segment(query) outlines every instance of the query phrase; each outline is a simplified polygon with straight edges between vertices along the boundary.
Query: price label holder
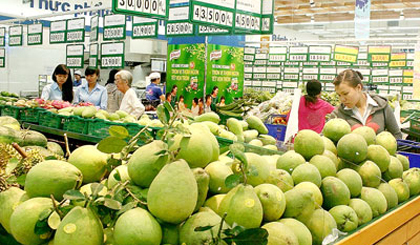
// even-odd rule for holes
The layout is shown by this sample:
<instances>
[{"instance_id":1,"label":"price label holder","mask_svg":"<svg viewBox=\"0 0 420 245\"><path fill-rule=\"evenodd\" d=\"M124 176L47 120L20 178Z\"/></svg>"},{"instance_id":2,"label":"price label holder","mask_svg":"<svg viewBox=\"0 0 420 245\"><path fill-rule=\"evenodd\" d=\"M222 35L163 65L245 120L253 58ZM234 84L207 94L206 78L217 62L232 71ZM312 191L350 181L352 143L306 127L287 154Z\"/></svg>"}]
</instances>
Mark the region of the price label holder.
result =
<instances>
[{"instance_id":1,"label":"price label holder","mask_svg":"<svg viewBox=\"0 0 420 245\"><path fill-rule=\"evenodd\" d=\"M168 37L195 36L196 32L196 28L195 28L194 24L189 21L189 6L180 6L182 7L178 7L170 8L169 15L169 19L166 23L166 36Z\"/></svg>"},{"instance_id":2,"label":"price label holder","mask_svg":"<svg viewBox=\"0 0 420 245\"><path fill-rule=\"evenodd\" d=\"M133 16L132 33L132 37L133 39L152 38L156 38L158 35L158 22L157 20L146 18Z\"/></svg>"},{"instance_id":3,"label":"price label holder","mask_svg":"<svg viewBox=\"0 0 420 245\"><path fill-rule=\"evenodd\" d=\"M5 46L5 42L6 28L4 27L0 27L0 47L4 47Z\"/></svg>"},{"instance_id":4,"label":"price label holder","mask_svg":"<svg viewBox=\"0 0 420 245\"><path fill-rule=\"evenodd\" d=\"M90 35L90 42L94 42L98 41L99 33L99 16L97 15L95 16L93 16L90 21L91 28Z\"/></svg>"},{"instance_id":5,"label":"price label holder","mask_svg":"<svg viewBox=\"0 0 420 245\"><path fill-rule=\"evenodd\" d=\"M30 45L42 45L43 41L43 24L41 23L37 24L32 24L27 26L27 44Z\"/></svg>"},{"instance_id":6,"label":"price label holder","mask_svg":"<svg viewBox=\"0 0 420 245\"><path fill-rule=\"evenodd\" d=\"M91 43L89 46L89 67L93 68L97 68L98 66L99 47L99 44L97 43Z\"/></svg>"},{"instance_id":7,"label":"price label holder","mask_svg":"<svg viewBox=\"0 0 420 245\"><path fill-rule=\"evenodd\" d=\"M105 69L110 68L124 68L124 55L125 49L124 42L115 42L111 43L102 43L101 46L101 68Z\"/></svg>"},{"instance_id":8,"label":"price label holder","mask_svg":"<svg viewBox=\"0 0 420 245\"><path fill-rule=\"evenodd\" d=\"M65 43L66 41L66 37L67 21L65 20L61 20L59 21L54 21L50 23L50 44Z\"/></svg>"},{"instance_id":9,"label":"price label holder","mask_svg":"<svg viewBox=\"0 0 420 245\"><path fill-rule=\"evenodd\" d=\"M84 45L82 44L68 44L66 48L66 64L68 68L83 68L84 66Z\"/></svg>"},{"instance_id":10,"label":"price label holder","mask_svg":"<svg viewBox=\"0 0 420 245\"><path fill-rule=\"evenodd\" d=\"M236 12L234 17L234 21L235 33L240 32L253 34L261 34L261 24L262 26L261 20L262 14L261 16L262 10L262 0L237 0L235 6Z\"/></svg>"},{"instance_id":11,"label":"price label holder","mask_svg":"<svg viewBox=\"0 0 420 245\"><path fill-rule=\"evenodd\" d=\"M299 81L300 77L300 69L297 67L286 67L285 66L284 71L283 79L289 81ZM284 88L284 83L283 86Z\"/></svg>"},{"instance_id":12,"label":"price label holder","mask_svg":"<svg viewBox=\"0 0 420 245\"><path fill-rule=\"evenodd\" d=\"M320 71L319 80L322 82L332 83L334 80L336 76L337 72L337 68L333 67L320 67Z\"/></svg>"},{"instance_id":13,"label":"price label holder","mask_svg":"<svg viewBox=\"0 0 420 245\"><path fill-rule=\"evenodd\" d=\"M304 62L308 61L308 54L309 48L307 47L290 47L289 50L289 61L296 62Z\"/></svg>"},{"instance_id":14,"label":"price label holder","mask_svg":"<svg viewBox=\"0 0 420 245\"><path fill-rule=\"evenodd\" d=\"M6 57L5 55L6 53L4 48L0 48L0 68L4 68L5 67Z\"/></svg>"},{"instance_id":15,"label":"price label holder","mask_svg":"<svg viewBox=\"0 0 420 245\"><path fill-rule=\"evenodd\" d=\"M389 64L389 67L394 67L392 68L399 67L405 67L407 64L407 53L392 53L391 56L391 60Z\"/></svg>"},{"instance_id":16,"label":"price label holder","mask_svg":"<svg viewBox=\"0 0 420 245\"><path fill-rule=\"evenodd\" d=\"M287 47L270 47L268 60L271 62L285 62L287 57Z\"/></svg>"},{"instance_id":17,"label":"price label holder","mask_svg":"<svg viewBox=\"0 0 420 245\"><path fill-rule=\"evenodd\" d=\"M169 0L112 0L112 8L114 13L142 17L158 19L167 19L169 12Z\"/></svg>"},{"instance_id":18,"label":"price label holder","mask_svg":"<svg viewBox=\"0 0 420 245\"><path fill-rule=\"evenodd\" d=\"M15 26L11 26L9 29L9 46L22 46L23 32L23 26L21 25L17 25Z\"/></svg>"},{"instance_id":19,"label":"price label holder","mask_svg":"<svg viewBox=\"0 0 420 245\"><path fill-rule=\"evenodd\" d=\"M397 84L402 84L403 82L403 70L399 69L391 69L393 70L389 70L389 82L394 85Z\"/></svg>"},{"instance_id":20,"label":"price label holder","mask_svg":"<svg viewBox=\"0 0 420 245\"><path fill-rule=\"evenodd\" d=\"M391 54L392 47L390 45L378 46L369 45L368 48L368 61L372 63L388 63L390 62Z\"/></svg>"},{"instance_id":21,"label":"price label holder","mask_svg":"<svg viewBox=\"0 0 420 245\"><path fill-rule=\"evenodd\" d=\"M84 42L85 38L85 18L78 18L76 19L71 19L67 20L67 28L66 41L69 42Z\"/></svg>"},{"instance_id":22,"label":"price label holder","mask_svg":"<svg viewBox=\"0 0 420 245\"><path fill-rule=\"evenodd\" d=\"M234 27L235 5L235 0L217 0L209 1L195 0L191 0L189 10L190 11L189 18L190 22L200 24L204 26L212 26L230 30Z\"/></svg>"},{"instance_id":23,"label":"price label holder","mask_svg":"<svg viewBox=\"0 0 420 245\"><path fill-rule=\"evenodd\" d=\"M126 37L126 16L124 15L106 15L104 19L104 26L103 39L104 41L115 40L124 40Z\"/></svg>"},{"instance_id":24,"label":"price label holder","mask_svg":"<svg viewBox=\"0 0 420 245\"><path fill-rule=\"evenodd\" d=\"M332 46L310 46L309 49L309 61L314 62L327 62L331 61Z\"/></svg>"},{"instance_id":25,"label":"price label holder","mask_svg":"<svg viewBox=\"0 0 420 245\"><path fill-rule=\"evenodd\" d=\"M200 25L196 25L197 31L196 31L199 36L208 36L227 35L231 35L232 33L232 29L226 29L213 26Z\"/></svg>"},{"instance_id":26,"label":"price label holder","mask_svg":"<svg viewBox=\"0 0 420 245\"><path fill-rule=\"evenodd\" d=\"M303 73L302 78L303 81L307 81L315 79L316 80L318 80L319 74L319 68L303 68L302 73Z\"/></svg>"},{"instance_id":27,"label":"price label holder","mask_svg":"<svg viewBox=\"0 0 420 245\"><path fill-rule=\"evenodd\" d=\"M389 83L389 70L387 69L373 69L372 72L372 83Z\"/></svg>"},{"instance_id":28,"label":"price label holder","mask_svg":"<svg viewBox=\"0 0 420 245\"><path fill-rule=\"evenodd\" d=\"M403 72L403 83L406 84L413 84L414 72L414 70L412 69L405 69Z\"/></svg>"}]
</instances>

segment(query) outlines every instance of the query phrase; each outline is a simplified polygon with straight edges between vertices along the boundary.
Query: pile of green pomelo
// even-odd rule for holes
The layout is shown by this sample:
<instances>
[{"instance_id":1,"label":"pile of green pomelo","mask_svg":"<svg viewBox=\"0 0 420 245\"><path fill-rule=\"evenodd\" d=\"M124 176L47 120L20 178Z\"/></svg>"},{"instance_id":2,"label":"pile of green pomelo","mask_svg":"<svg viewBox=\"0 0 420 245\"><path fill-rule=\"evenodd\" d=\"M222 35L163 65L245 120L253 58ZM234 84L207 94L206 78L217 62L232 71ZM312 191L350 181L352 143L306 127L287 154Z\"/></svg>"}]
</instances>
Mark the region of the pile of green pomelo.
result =
<instances>
[{"instance_id":1,"label":"pile of green pomelo","mask_svg":"<svg viewBox=\"0 0 420 245\"><path fill-rule=\"evenodd\" d=\"M268 231L268 245L301 245L320 244L335 229L348 233L420 193L420 172L418 168L410 168L409 159L396 153L397 145L396 139L387 131L376 135L373 129L363 126L352 131L348 123L340 119L332 119L326 123L322 136L310 130L301 130L295 138L294 149L280 155L260 155L254 152L245 152L239 159L228 152L221 154L216 135L226 135L242 142L252 142L258 146L275 145L276 140L267 135L267 129L259 119L253 117L245 121L229 119L226 126L220 126L214 115L205 115L187 126L190 132L188 136L174 135L170 144L157 139L138 148L129 158L109 173L106 167L111 155L100 152L95 146L87 145L78 148L71 153L67 161L47 160L32 167L27 174L23 189L12 187L0 193L0 224L20 243L26 245L50 244L59 245L139 245L180 244L191 245L212 244L222 225L224 229L240 226L246 229L262 228ZM227 179L242 173L244 177L233 187ZM46 220L45 232L40 235L40 220ZM116 190L121 190L122 199L117 197ZM117 205L113 200L122 200L121 205ZM217 244L228 244L219 239ZM107 212L107 206L116 212ZM97 204L109 202L106 206Z\"/></svg>"}]
</instances>

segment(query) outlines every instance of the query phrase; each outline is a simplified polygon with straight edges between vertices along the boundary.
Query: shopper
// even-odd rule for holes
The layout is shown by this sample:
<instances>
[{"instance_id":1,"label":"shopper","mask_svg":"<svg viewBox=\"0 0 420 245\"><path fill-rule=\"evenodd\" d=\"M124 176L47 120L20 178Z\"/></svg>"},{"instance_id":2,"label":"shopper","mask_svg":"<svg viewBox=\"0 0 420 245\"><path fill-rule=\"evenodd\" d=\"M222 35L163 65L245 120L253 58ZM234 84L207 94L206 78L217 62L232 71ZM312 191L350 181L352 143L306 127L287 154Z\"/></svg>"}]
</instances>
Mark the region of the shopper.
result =
<instances>
[{"instance_id":1,"label":"shopper","mask_svg":"<svg viewBox=\"0 0 420 245\"><path fill-rule=\"evenodd\" d=\"M77 88L74 103L85 102L89 102L98 108L106 110L107 108L107 101L108 97L107 95L107 91L104 86L101 85L97 82L99 77L100 73L99 69L87 68L85 71L85 75L87 82L83 84Z\"/></svg>"},{"instance_id":2,"label":"shopper","mask_svg":"<svg viewBox=\"0 0 420 245\"><path fill-rule=\"evenodd\" d=\"M133 78L131 72L124 70L122 70L115 74L115 81L119 91L121 91L124 95L119 110L124 111L131 115L137 119L145 112L145 107L138 98L135 91L131 87Z\"/></svg>"},{"instance_id":3,"label":"shopper","mask_svg":"<svg viewBox=\"0 0 420 245\"><path fill-rule=\"evenodd\" d=\"M206 113L211 112L212 110L212 97L210 94L206 96L206 105L204 111Z\"/></svg>"},{"instance_id":4,"label":"shopper","mask_svg":"<svg viewBox=\"0 0 420 245\"><path fill-rule=\"evenodd\" d=\"M325 116L333 112L335 108L330 104L320 98L322 87L321 83L317 80L312 80L306 83L306 92L307 94L301 97L298 112L298 130L310 129L318 133L321 133L325 124Z\"/></svg>"},{"instance_id":5,"label":"shopper","mask_svg":"<svg viewBox=\"0 0 420 245\"><path fill-rule=\"evenodd\" d=\"M80 86L82 83L82 75L80 71L78 70L74 72L75 81L74 79L73 84L73 86L76 87Z\"/></svg>"},{"instance_id":6,"label":"shopper","mask_svg":"<svg viewBox=\"0 0 420 245\"><path fill-rule=\"evenodd\" d=\"M161 79L160 73L156 72L154 72L149 75L151 82L146 88L146 98L150 101L157 101L162 102L160 101L165 101L165 95L162 91L162 89L157 85L160 83Z\"/></svg>"},{"instance_id":7,"label":"shopper","mask_svg":"<svg viewBox=\"0 0 420 245\"><path fill-rule=\"evenodd\" d=\"M109 77L106 84L105 83L105 87L107 91L108 100L107 101L107 111L111 113L113 113L119 109L124 95L117 87L115 83L115 75L121 70L119 69L112 69L109 73Z\"/></svg>"},{"instance_id":8,"label":"shopper","mask_svg":"<svg viewBox=\"0 0 420 245\"><path fill-rule=\"evenodd\" d=\"M198 104L199 102L198 98L194 98L192 102L191 112L193 116L197 116L199 115L199 111L200 109Z\"/></svg>"},{"instance_id":9,"label":"shopper","mask_svg":"<svg viewBox=\"0 0 420 245\"><path fill-rule=\"evenodd\" d=\"M72 80L70 72L66 65L60 63L55 69L52 75L53 83L47 85L43 88L41 98L45 100L61 100L71 102L73 101L73 91Z\"/></svg>"},{"instance_id":10,"label":"shopper","mask_svg":"<svg viewBox=\"0 0 420 245\"><path fill-rule=\"evenodd\" d=\"M334 112L334 115L345 120L354 128L360 125L365 125L371 127L378 133L386 130L393 134L398 140L403 137L392 110L386 99L377 95L370 95L364 91L362 82L363 78L362 74L360 72L348 69L340 73L334 80L335 90L339 97L341 104Z\"/></svg>"}]
</instances>

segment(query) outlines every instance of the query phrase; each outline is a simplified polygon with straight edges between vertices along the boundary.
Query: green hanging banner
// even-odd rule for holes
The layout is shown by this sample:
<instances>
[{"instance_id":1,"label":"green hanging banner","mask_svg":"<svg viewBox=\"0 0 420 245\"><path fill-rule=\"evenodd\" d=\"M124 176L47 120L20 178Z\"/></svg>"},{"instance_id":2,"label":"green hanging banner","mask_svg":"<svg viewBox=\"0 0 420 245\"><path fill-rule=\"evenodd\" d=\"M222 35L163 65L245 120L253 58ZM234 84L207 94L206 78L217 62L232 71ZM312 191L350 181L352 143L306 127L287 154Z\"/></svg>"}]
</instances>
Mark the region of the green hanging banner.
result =
<instances>
[{"instance_id":1,"label":"green hanging banner","mask_svg":"<svg viewBox=\"0 0 420 245\"><path fill-rule=\"evenodd\" d=\"M67 20L67 32L66 37L67 35L66 42L84 42L85 36L85 18L78 18L76 19L71 19Z\"/></svg>"},{"instance_id":2,"label":"green hanging banner","mask_svg":"<svg viewBox=\"0 0 420 245\"><path fill-rule=\"evenodd\" d=\"M50 44L65 43L66 41L66 35L67 21L65 20L61 20L59 21L54 21L50 23L50 36L49 40Z\"/></svg>"},{"instance_id":3,"label":"green hanging banner","mask_svg":"<svg viewBox=\"0 0 420 245\"><path fill-rule=\"evenodd\" d=\"M27 27L27 44L30 45L42 45L43 41L43 26L40 22L39 24L35 24L29 25Z\"/></svg>"},{"instance_id":4,"label":"green hanging banner","mask_svg":"<svg viewBox=\"0 0 420 245\"><path fill-rule=\"evenodd\" d=\"M72 45L67 45L66 50L66 64L68 68L83 68L84 66L84 45L82 44L70 44Z\"/></svg>"},{"instance_id":5,"label":"green hanging banner","mask_svg":"<svg viewBox=\"0 0 420 245\"><path fill-rule=\"evenodd\" d=\"M106 15L104 19L104 26L103 39L104 41L115 40L124 40L126 37L126 16L124 15Z\"/></svg>"},{"instance_id":6,"label":"green hanging banner","mask_svg":"<svg viewBox=\"0 0 420 245\"><path fill-rule=\"evenodd\" d=\"M6 28L4 27L0 27L0 47L4 47L5 46L5 42Z\"/></svg>"},{"instance_id":7,"label":"green hanging banner","mask_svg":"<svg viewBox=\"0 0 420 245\"><path fill-rule=\"evenodd\" d=\"M102 43L101 46L101 68L103 69L118 68L124 68L125 46L124 42L113 42L111 43Z\"/></svg>"},{"instance_id":8,"label":"green hanging banner","mask_svg":"<svg viewBox=\"0 0 420 245\"><path fill-rule=\"evenodd\" d=\"M23 26L21 25L17 25L15 26L11 26L9 29L9 46L22 46L23 40Z\"/></svg>"},{"instance_id":9,"label":"green hanging banner","mask_svg":"<svg viewBox=\"0 0 420 245\"><path fill-rule=\"evenodd\" d=\"M6 53L4 48L0 48L0 68L4 68L5 66L6 60L5 62L6 57Z\"/></svg>"}]
</instances>

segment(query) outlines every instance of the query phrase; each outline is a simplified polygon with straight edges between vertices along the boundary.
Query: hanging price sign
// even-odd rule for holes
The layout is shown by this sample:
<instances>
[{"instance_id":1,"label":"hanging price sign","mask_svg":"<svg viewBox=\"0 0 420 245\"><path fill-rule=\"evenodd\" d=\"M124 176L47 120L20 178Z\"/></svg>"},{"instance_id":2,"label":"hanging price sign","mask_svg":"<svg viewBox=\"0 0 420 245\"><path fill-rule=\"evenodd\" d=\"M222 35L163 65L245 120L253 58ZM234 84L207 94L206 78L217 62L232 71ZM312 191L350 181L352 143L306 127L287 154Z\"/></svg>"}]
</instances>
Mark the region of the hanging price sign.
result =
<instances>
[{"instance_id":1,"label":"hanging price sign","mask_svg":"<svg viewBox=\"0 0 420 245\"><path fill-rule=\"evenodd\" d=\"M93 43L89 45L89 67L96 68L97 68L98 64L98 59L99 51L98 53L99 45L100 44L94 43Z\"/></svg>"},{"instance_id":2,"label":"hanging price sign","mask_svg":"<svg viewBox=\"0 0 420 245\"><path fill-rule=\"evenodd\" d=\"M376 69L372 70L372 83L388 83L389 81L388 73L389 73L388 69Z\"/></svg>"},{"instance_id":3,"label":"hanging price sign","mask_svg":"<svg viewBox=\"0 0 420 245\"><path fill-rule=\"evenodd\" d=\"M63 20L59 21L54 21L50 23L50 44L63 43L67 42L66 41L66 32L67 22L66 20Z\"/></svg>"},{"instance_id":4,"label":"hanging price sign","mask_svg":"<svg viewBox=\"0 0 420 245\"><path fill-rule=\"evenodd\" d=\"M411 84L413 83L414 71L415 70L409 69L408 70L404 70L403 73L403 83L407 84Z\"/></svg>"},{"instance_id":5,"label":"hanging price sign","mask_svg":"<svg viewBox=\"0 0 420 245\"><path fill-rule=\"evenodd\" d=\"M225 35L229 35L233 32L231 30L227 29L220 28L211 26L198 25L197 27L198 31L197 30L198 35L203 36L208 36Z\"/></svg>"},{"instance_id":6,"label":"hanging price sign","mask_svg":"<svg viewBox=\"0 0 420 245\"><path fill-rule=\"evenodd\" d=\"M27 28L27 44L30 45L38 45L42 44L43 40L43 26L40 22L40 24L36 24L28 25Z\"/></svg>"},{"instance_id":7,"label":"hanging price sign","mask_svg":"<svg viewBox=\"0 0 420 245\"><path fill-rule=\"evenodd\" d=\"M4 68L5 66L5 57L6 59L5 54L5 50L4 48L0 48L0 68Z\"/></svg>"},{"instance_id":8,"label":"hanging price sign","mask_svg":"<svg viewBox=\"0 0 420 245\"><path fill-rule=\"evenodd\" d=\"M335 45L334 52L334 60L337 61L353 63L357 62L358 52L359 54L359 48L354 46L339 45Z\"/></svg>"},{"instance_id":9,"label":"hanging price sign","mask_svg":"<svg viewBox=\"0 0 420 245\"><path fill-rule=\"evenodd\" d=\"M84 64L84 45L82 44L75 44L73 45L67 45L66 50L66 64L68 68L83 68Z\"/></svg>"},{"instance_id":10,"label":"hanging price sign","mask_svg":"<svg viewBox=\"0 0 420 245\"><path fill-rule=\"evenodd\" d=\"M124 68L124 42L117 42L113 43L102 43L101 46L101 68Z\"/></svg>"},{"instance_id":11,"label":"hanging price sign","mask_svg":"<svg viewBox=\"0 0 420 245\"><path fill-rule=\"evenodd\" d=\"M318 80L319 69L317 68L303 68L302 74L303 72L302 79L302 80L306 81L316 79L314 80Z\"/></svg>"},{"instance_id":12,"label":"hanging price sign","mask_svg":"<svg viewBox=\"0 0 420 245\"><path fill-rule=\"evenodd\" d=\"M285 67L284 70L284 74L283 78L284 80L295 81L299 81L300 73L300 71L298 67ZM283 85L284 87L284 84Z\"/></svg>"},{"instance_id":13,"label":"hanging price sign","mask_svg":"<svg viewBox=\"0 0 420 245\"><path fill-rule=\"evenodd\" d=\"M399 70L400 69L396 70L389 70L389 82L393 84L399 84L403 83L403 70Z\"/></svg>"},{"instance_id":14,"label":"hanging price sign","mask_svg":"<svg viewBox=\"0 0 420 245\"><path fill-rule=\"evenodd\" d=\"M162 19L167 19L169 7L169 0L113 0L112 3L113 12L116 13L141 17L146 17Z\"/></svg>"},{"instance_id":15,"label":"hanging price sign","mask_svg":"<svg viewBox=\"0 0 420 245\"><path fill-rule=\"evenodd\" d=\"M407 54L405 53L392 53L391 56L391 62L389 63L389 67L405 67L407 64Z\"/></svg>"},{"instance_id":16,"label":"hanging price sign","mask_svg":"<svg viewBox=\"0 0 420 245\"><path fill-rule=\"evenodd\" d=\"M196 23L204 25L213 26L224 28L232 29L234 24L235 6L235 0L218 0L208 1L192 0L190 4L190 10L189 19L192 23Z\"/></svg>"},{"instance_id":17,"label":"hanging price sign","mask_svg":"<svg viewBox=\"0 0 420 245\"><path fill-rule=\"evenodd\" d=\"M133 17L132 32L132 38L134 39L149 38L154 38L158 36L158 24L157 20L139 17Z\"/></svg>"},{"instance_id":18,"label":"hanging price sign","mask_svg":"<svg viewBox=\"0 0 420 245\"><path fill-rule=\"evenodd\" d=\"M374 63L372 62L381 63L387 63L389 62L391 57L391 53L392 47L390 46L368 46L368 61Z\"/></svg>"},{"instance_id":19,"label":"hanging price sign","mask_svg":"<svg viewBox=\"0 0 420 245\"><path fill-rule=\"evenodd\" d=\"M106 15L104 19L104 25L103 40L121 40L126 38L126 16L124 15Z\"/></svg>"},{"instance_id":20,"label":"hanging price sign","mask_svg":"<svg viewBox=\"0 0 420 245\"><path fill-rule=\"evenodd\" d=\"M19 25L15 26L11 26L9 30L9 46L22 46L23 32L23 26L22 25Z\"/></svg>"},{"instance_id":21,"label":"hanging price sign","mask_svg":"<svg viewBox=\"0 0 420 245\"><path fill-rule=\"evenodd\" d=\"M90 21L91 27L90 38L90 42L94 42L98 41L99 31L99 16L97 15L95 16L93 16Z\"/></svg>"},{"instance_id":22,"label":"hanging price sign","mask_svg":"<svg viewBox=\"0 0 420 245\"><path fill-rule=\"evenodd\" d=\"M67 38L67 42L84 42L85 34L85 18L76 18L78 19L73 19L67 20L67 35L66 33Z\"/></svg>"},{"instance_id":23,"label":"hanging price sign","mask_svg":"<svg viewBox=\"0 0 420 245\"><path fill-rule=\"evenodd\" d=\"M0 27L0 47L4 47L5 45L5 40L6 28L4 27Z\"/></svg>"},{"instance_id":24,"label":"hanging price sign","mask_svg":"<svg viewBox=\"0 0 420 245\"><path fill-rule=\"evenodd\" d=\"M169 15L169 21L166 22L166 36L169 37L192 36L195 36L196 32L196 29L194 25L189 20L189 7L187 6L184 6L180 7L170 8Z\"/></svg>"},{"instance_id":25,"label":"hanging price sign","mask_svg":"<svg viewBox=\"0 0 420 245\"><path fill-rule=\"evenodd\" d=\"M321 67L320 70L319 80L323 82L327 82L332 83L334 80L336 76L337 70L337 68L325 68Z\"/></svg>"}]
</instances>

